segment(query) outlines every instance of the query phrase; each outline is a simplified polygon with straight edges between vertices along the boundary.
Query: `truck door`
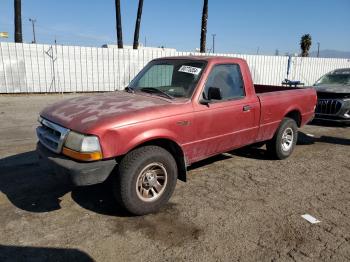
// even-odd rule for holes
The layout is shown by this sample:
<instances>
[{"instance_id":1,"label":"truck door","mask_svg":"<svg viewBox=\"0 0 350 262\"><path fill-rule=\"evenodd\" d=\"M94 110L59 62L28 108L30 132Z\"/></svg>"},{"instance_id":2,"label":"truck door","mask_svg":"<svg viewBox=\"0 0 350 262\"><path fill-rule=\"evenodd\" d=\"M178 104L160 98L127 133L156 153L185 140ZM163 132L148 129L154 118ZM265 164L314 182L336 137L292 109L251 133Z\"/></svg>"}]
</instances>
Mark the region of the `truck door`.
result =
<instances>
[{"instance_id":1,"label":"truck door","mask_svg":"<svg viewBox=\"0 0 350 262\"><path fill-rule=\"evenodd\" d=\"M196 161L218 153L228 151L254 142L257 137L260 107L259 101L256 95L247 95L239 64L220 64L214 66L209 75L203 91L203 98L208 100L211 97L210 92L214 89L221 93L221 99L211 99L207 105L199 103L194 109L194 119L196 130L196 136L191 148L193 160Z\"/></svg>"}]
</instances>

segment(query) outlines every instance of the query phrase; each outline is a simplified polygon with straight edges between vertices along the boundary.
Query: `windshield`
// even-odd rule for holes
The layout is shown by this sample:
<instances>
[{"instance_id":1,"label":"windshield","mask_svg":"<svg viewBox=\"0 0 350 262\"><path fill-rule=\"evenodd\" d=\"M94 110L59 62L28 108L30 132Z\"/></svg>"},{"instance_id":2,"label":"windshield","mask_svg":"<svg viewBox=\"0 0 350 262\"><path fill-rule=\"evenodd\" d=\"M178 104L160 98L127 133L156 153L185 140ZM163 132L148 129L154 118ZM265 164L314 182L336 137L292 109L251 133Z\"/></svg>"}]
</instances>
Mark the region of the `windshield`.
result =
<instances>
[{"instance_id":1,"label":"windshield","mask_svg":"<svg viewBox=\"0 0 350 262\"><path fill-rule=\"evenodd\" d=\"M334 71L327 74L320 78L315 84L316 88L317 86L332 85L350 85L350 69L348 70L344 70Z\"/></svg>"},{"instance_id":2,"label":"windshield","mask_svg":"<svg viewBox=\"0 0 350 262\"><path fill-rule=\"evenodd\" d=\"M158 60L150 62L131 82L128 88L132 89L132 91L138 91L151 93L169 98L187 98L191 97L194 90L206 65L206 61L199 61L180 59L167 59L165 60Z\"/></svg>"}]
</instances>

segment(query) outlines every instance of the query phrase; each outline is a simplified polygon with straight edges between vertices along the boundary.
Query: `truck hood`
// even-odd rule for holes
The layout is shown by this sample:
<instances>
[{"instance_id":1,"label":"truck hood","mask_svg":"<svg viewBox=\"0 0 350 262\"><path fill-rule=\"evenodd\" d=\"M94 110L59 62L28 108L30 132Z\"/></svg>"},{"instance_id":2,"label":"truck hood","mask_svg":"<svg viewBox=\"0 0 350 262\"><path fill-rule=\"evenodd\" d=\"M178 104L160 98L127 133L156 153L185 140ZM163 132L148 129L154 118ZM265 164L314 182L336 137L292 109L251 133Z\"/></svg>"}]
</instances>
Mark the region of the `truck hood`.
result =
<instances>
[{"instance_id":1,"label":"truck hood","mask_svg":"<svg viewBox=\"0 0 350 262\"><path fill-rule=\"evenodd\" d=\"M85 96L64 100L47 107L40 113L41 116L64 127L83 133L89 133L90 130L107 123L111 124L115 123L115 120L123 116L134 115L138 111L144 111L144 109L157 108L172 102L153 96L129 93L117 91L118 92L107 93L91 96Z\"/></svg>"},{"instance_id":2,"label":"truck hood","mask_svg":"<svg viewBox=\"0 0 350 262\"><path fill-rule=\"evenodd\" d=\"M319 86L315 86L316 91L319 92L336 93L350 93L350 85L321 85Z\"/></svg>"}]
</instances>

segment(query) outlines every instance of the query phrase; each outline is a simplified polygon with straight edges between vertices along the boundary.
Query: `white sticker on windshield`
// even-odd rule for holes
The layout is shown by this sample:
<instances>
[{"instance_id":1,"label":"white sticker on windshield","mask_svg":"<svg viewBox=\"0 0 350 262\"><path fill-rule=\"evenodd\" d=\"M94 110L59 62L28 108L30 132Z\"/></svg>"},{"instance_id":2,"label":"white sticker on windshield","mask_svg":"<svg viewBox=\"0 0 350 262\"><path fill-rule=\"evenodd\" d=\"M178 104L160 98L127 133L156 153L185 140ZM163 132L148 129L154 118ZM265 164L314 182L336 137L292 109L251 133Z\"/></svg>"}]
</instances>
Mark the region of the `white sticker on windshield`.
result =
<instances>
[{"instance_id":1,"label":"white sticker on windshield","mask_svg":"<svg viewBox=\"0 0 350 262\"><path fill-rule=\"evenodd\" d=\"M187 66L183 65L183 67L182 65L178 71L181 72L189 73L194 75L198 75L201 71L201 68L194 67L190 66Z\"/></svg>"}]
</instances>

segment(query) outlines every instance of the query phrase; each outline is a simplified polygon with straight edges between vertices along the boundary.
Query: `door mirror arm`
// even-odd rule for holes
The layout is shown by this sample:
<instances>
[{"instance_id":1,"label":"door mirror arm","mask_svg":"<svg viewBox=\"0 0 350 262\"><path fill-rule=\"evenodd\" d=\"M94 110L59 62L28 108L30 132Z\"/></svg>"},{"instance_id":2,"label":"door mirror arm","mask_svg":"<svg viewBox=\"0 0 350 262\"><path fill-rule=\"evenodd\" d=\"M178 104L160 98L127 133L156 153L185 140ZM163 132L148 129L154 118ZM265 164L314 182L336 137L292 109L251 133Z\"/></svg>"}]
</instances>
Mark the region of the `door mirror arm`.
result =
<instances>
[{"instance_id":1,"label":"door mirror arm","mask_svg":"<svg viewBox=\"0 0 350 262\"><path fill-rule=\"evenodd\" d=\"M202 97L199 101L200 104L205 105L209 107L209 105L211 101L207 99L203 98Z\"/></svg>"}]
</instances>

